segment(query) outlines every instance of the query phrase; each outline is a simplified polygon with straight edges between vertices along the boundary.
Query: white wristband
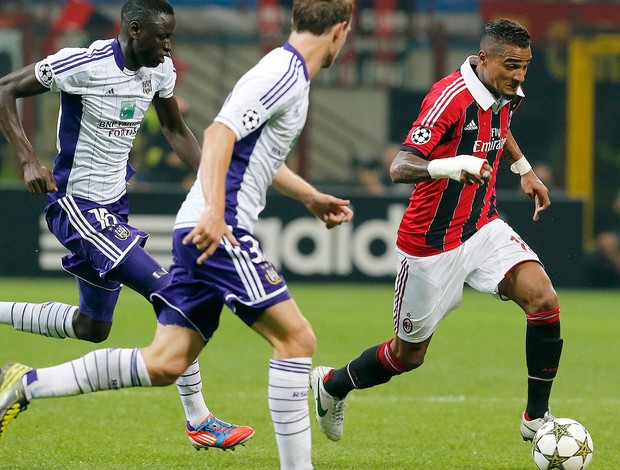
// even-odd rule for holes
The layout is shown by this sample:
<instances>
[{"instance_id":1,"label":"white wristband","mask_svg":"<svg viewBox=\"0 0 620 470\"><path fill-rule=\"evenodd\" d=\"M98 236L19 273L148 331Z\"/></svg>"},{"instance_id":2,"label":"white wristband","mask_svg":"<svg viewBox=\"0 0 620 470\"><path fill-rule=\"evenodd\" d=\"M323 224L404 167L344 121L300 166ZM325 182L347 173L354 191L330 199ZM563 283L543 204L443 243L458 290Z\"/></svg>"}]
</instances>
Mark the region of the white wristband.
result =
<instances>
[{"instance_id":1,"label":"white wristband","mask_svg":"<svg viewBox=\"0 0 620 470\"><path fill-rule=\"evenodd\" d=\"M522 156L521 154L521 158L515 162L510 166L511 171L522 176L532 170L532 168L528 161L523 154Z\"/></svg>"}]
</instances>

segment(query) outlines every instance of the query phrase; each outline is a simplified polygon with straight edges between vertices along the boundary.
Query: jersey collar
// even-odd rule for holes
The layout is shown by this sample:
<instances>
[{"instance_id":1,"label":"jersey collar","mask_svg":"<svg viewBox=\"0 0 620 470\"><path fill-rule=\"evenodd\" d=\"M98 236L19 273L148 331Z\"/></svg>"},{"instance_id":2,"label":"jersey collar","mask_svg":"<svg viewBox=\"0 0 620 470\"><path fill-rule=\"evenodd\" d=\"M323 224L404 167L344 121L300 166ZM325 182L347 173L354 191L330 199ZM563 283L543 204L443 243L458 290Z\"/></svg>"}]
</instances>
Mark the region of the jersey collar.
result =
<instances>
[{"instance_id":1,"label":"jersey collar","mask_svg":"<svg viewBox=\"0 0 620 470\"><path fill-rule=\"evenodd\" d=\"M115 61L117 65L121 71L124 71L125 67L125 63L118 38L115 38L112 42L112 47L114 54Z\"/></svg>"},{"instance_id":2,"label":"jersey collar","mask_svg":"<svg viewBox=\"0 0 620 470\"><path fill-rule=\"evenodd\" d=\"M503 96L497 100L492 94L482 83L475 72L473 66L476 66L478 62L478 57L472 55L467 58L460 68L460 71L463 78L468 89L476 101L485 112L491 107L496 114L504 105L509 103L512 100ZM521 97L525 96L521 86L517 90L517 95Z\"/></svg>"},{"instance_id":3,"label":"jersey collar","mask_svg":"<svg viewBox=\"0 0 620 470\"><path fill-rule=\"evenodd\" d=\"M304 59L302 55L288 42L286 42L283 46L284 49L290 52L291 52L298 57L301 62L303 66L303 69L306 80L309 81L309 76L306 64Z\"/></svg>"}]
</instances>

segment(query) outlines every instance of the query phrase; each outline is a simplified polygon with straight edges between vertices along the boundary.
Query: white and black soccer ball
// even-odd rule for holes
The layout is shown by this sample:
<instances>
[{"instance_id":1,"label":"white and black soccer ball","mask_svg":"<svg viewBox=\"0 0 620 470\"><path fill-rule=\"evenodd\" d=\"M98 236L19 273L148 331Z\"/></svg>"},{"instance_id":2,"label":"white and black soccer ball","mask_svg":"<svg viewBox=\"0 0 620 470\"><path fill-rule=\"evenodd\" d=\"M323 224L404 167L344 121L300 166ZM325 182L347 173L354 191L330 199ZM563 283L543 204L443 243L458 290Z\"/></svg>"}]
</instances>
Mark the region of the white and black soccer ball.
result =
<instances>
[{"instance_id":1,"label":"white and black soccer ball","mask_svg":"<svg viewBox=\"0 0 620 470\"><path fill-rule=\"evenodd\" d=\"M253 110L248 110L243 114L242 120L244 127L248 130L254 130L259 126L260 120L259 114Z\"/></svg>"},{"instance_id":2,"label":"white and black soccer ball","mask_svg":"<svg viewBox=\"0 0 620 470\"><path fill-rule=\"evenodd\" d=\"M590 434L586 428L578 422L569 418L555 418L554 420L546 423L538 430L532 441L532 455L535 463L540 470L556 469L561 470L581 470L586 469L592 460L594 449L593 442Z\"/></svg>"}]
</instances>

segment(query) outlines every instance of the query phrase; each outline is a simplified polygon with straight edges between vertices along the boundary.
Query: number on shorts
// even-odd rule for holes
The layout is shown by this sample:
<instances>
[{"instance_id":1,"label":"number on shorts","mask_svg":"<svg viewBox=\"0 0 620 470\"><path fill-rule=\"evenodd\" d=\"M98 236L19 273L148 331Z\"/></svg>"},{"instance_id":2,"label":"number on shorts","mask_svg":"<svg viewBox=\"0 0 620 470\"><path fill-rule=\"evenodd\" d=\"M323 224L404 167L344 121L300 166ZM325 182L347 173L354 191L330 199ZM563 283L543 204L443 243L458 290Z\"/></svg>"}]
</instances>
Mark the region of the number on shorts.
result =
<instances>
[{"instance_id":1,"label":"number on shorts","mask_svg":"<svg viewBox=\"0 0 620 470\"><path fill-rule=\"evenodd\" d=\"M246 235L238 239L242 242L246 243L250 243L249 251L251 255L251 261L255 264L263 263L267 261L263 254L259 248L258 241L250 235Z\"/></svg>"},{"instance_id":2,"label":"number on shorts","mask_svg":"<svg viewBox=\"0 0 620 470\"><path fill-rule=\"evenodd\" d=\"M98 207L100 208L95 208L88 211L90 213L94 215L97 220L101 225L101 228L104 229L118 223L117 218L113 214L109 213L107 209L102 207Z\"/></svg>"},{"instance_id":3,"label":"number on shorts","mask_svg":"<svg viewBox=\"0 0 620 470\"><path fill-rule=\"evenodd\" d=\"M530 251L530 249L528 245L522 240L515 236L511 236L510 239L512 241L521 245L521 246L524 251Z\"/></svg>"}]
</instances>

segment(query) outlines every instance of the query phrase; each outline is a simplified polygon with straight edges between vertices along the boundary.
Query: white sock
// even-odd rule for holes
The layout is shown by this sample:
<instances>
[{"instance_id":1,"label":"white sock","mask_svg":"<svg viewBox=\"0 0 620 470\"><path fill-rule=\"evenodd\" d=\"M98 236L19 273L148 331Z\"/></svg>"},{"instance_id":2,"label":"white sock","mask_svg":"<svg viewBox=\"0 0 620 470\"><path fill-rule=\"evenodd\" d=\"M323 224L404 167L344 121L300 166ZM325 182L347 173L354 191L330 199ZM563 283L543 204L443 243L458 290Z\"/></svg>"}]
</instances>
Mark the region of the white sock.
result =
<instances>
[{"instance_id":1,"label":"white sock","mask_svg":"<svg viewBox=\"0 0 620 470\"><path fill-rule=\"evenodd\" d=\"M38 304L23 302L0 302L0 323L5 324L11 324L14 329L50 337L59 338L77 338L73 328L73 317L79 307L56 302L50 302Z\"/></svg>"},{"instance_id":2,"label":"white sock","mask_svg":"<svg viewBox=\"0 0 620 470\"><path fill-rule=\"evenodd\" d=\"M186 419L194 429L196 428L209 416L210 412L201 393L202 389L202 382L198 360L196 359L181 376L177 379L176 384L185 413Z\"/></svg>"},{"instance_id":3,"label":"white sock","mask_svg":"<svg viewBox=\"0 0 620 470\"><path fill-rule=\"evenodd\" d=\"M151 386L149 375L140 349L109 349L97 350L87 354L81 358L59 365L46 368L35 369L27 373L23 378L23 382L27 399L77 395L103 390L137 387L146 387Z\"/></svg>"},{"instance_id":4,"label":"white sock","mask_svg":"<svg viewBox=\"0 0 620 470\"><path fill-rule=\"evenodd\" d=\"M277 445L279 450L280 466L281 470L302 469L312 469L311 454L311 435L308 400L308 391L309 375L312 358L293 358L284 360L270 359L268 395L269 407L275 431Z\"/></svg>"}]
</instances>

